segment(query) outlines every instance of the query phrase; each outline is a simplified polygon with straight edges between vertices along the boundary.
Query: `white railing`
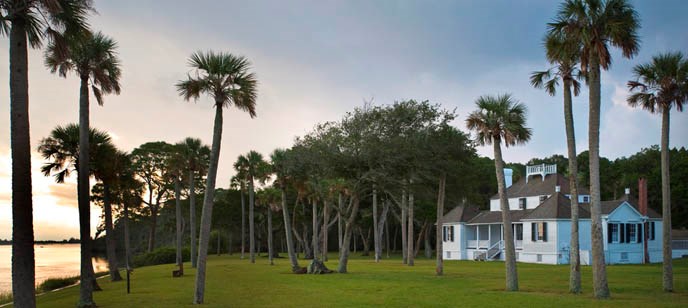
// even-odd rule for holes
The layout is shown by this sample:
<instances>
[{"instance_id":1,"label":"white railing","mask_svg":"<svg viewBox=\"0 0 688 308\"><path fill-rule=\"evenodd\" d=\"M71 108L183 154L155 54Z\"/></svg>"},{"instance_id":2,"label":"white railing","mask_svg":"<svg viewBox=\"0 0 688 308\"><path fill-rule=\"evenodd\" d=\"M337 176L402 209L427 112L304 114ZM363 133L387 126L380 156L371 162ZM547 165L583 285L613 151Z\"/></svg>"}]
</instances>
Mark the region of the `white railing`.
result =
<instances>
[{"instance_id":1,"label":"white railing","mask_svg":"<svg viewBox=\"0 0 688 308\"><path fill-rule=\"evenodd\" d=\"M488 248L490 245L489 240L480 240L478 244L479 244L479 247L476 248Z\"/></svg>"},{"instance_id":2,"label":"white railing","mask_svg":"<svg viewBox=\"0 0 688 308\"><path fill-rule=\"evenodd\" d=\"M515 248L517 249L521 249L523 246L523 241L521 240L515 240Z\"/></svg>"},{"instance_id":3,"label":"white railing","mask_svg":"<svg viewBox=\"0 0 688 308\"><path fill-rule=\"evenodd\" d=\"M550 165L540 164L542 165L526 166L526 182L528 181L528 177L531 175L541 175L542 177L543 182L546 174L556 174L557 172L557 165Z\"/></svg>"},{"instance_id":4,"label":"white railing","mask_svg":"<svg viewBox=\"0 0 688 308\"><path fill-rule=\"evenodd\" d=\"M672 240L672 249L675 250L688 250L688 240Z\"/></svg>"},{"instance_id":5,"label":"white railing","mask_svg":"<svg viewBox=\"0 0 688 308\"><path fill-rule=\"evenodd\" d=\"M477 248L478 241L476 240L468 240L467 243L468 241L467 246L467 248Z\"/></svg>"},{"instance_id":6,"label":"white railing","mask_svg":"<svg viewBox=\"0 0 688 308\"><path fill-rule=\"evenodd\" d=\"M487 251L487 259L490 260L495 258L504 248L504 242L505 241L501 240L491 246Z\"/></svg>"}]
</instances>

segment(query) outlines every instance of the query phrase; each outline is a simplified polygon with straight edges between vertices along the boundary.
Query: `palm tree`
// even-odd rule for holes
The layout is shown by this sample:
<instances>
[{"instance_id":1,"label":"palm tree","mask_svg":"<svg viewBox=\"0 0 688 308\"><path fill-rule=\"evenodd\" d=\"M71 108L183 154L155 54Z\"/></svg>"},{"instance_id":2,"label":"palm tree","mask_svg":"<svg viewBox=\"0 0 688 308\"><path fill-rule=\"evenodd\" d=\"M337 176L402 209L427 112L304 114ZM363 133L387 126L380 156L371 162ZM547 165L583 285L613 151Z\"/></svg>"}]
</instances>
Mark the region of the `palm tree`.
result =
<instances>
[{"instance_id":1,"label":"palm tree","mask_svg":"<svg viewBox=\"0 0 688 308\"><path fill-rule=\"evenodd\" d=\"M70 173L77 172L77 181L84 177L89 177L95 174L95 168L85 168L91 172L84 175L81 166L83 157L80 145L81 130L78 124L71 124L64 126L58 126L51 132L50 136L41 140L38 151L48 162L42 166L41 170L45 176L54 175L56 183L63 183L66 177L70 177ZM86 232L81 234L82 249L81 254L81 285L88 285L81 287L79 305L93 305L92 293L94 289L98 289L93 270L91 258L90 243L89 250L83 251L83 241L90 241L90 221ZM110 137L104 132L93 129L89 130L90 147L86 155L94 159L88 163L97 164L99 159L112 159L102 153L113 153Z\"/></svg>"},{"instance_id":2,"label":"palm tree","mask_svg":"<svg viewBox=\"0 0 688 308\"><path fill-rule=\"evenodd\" d=\"M269 172L269 167L263 158L262 154L255 151L251 151L245 155L240 155L235 165L239 165L239 170L242 170L246 177L247 186L249 197L249 213L248 217L249 225L249 244L250 262L255 264L255 224L254 219L255 197L255 188L254 190L255 181L264 182Z\"/></svg>"},{"instance_id":3,"label":"palm tree","mask_svg":"<svg viewBox=\"0 0 688 308\"><path fill-rule=\"evenodd\" d=\"M675 107L678 112L683 111L683 106L688 100L688 60L679 52L659 54L653 58L651 63L641 64L634 67L635 80L628 82L629 90L633 92L628 98L629 105L633 107L640 107L652 113L662 113L661 144L662 197L663 225L663 290L669 292L673 292L673 279L671 237L671 214L669 164L669 146L670 110Z\"/></svg>"},{"instance_id":4,"label":"palm tree","mask_svg":"<svg viewBox=\"0 0 688 308\"><path fill-rule=\"evenodd\" d=\"M201 221L200 244L198 258L198 268L196 276L194 300L194 304L202 304L204 297L207 253L210 231L215 188L222 133L222 112L224 107L234 106L240 110L248 112L252 118L256 116L255 109L257 92L256 88L257 82L253 73L249 72L250 63L246 58L227 53L203 52L195 52L190 58L189 64L195 71L195 76L188 75L188 79L176 84L178 92L186 100L196 100L203 94L210 96L214 101L214 106L216 110L212 144Z\"/></svg>"},{"instance_id":5,"label":"palm tree","mask_svg":"<svg viewBox=\"0 0 688 308\"><path fill-rule=\"evenodd\" d=\"M544 89L553 97L556 93L556 89L560 80L563 81L564 107L564 116L567 140L568 152L569 176L571 211L570 267L569 292L576 294L581 292L580 256L579 249L579 228L577 172L578 168L572 105L572 93L577 96L580 92L580 82L575 78L581 76L577 66L580 54L579 47L576 42L567 42L556 36L548 35L545 39L545 45L548 61L556 67L546 71L534 72L530 77L532 85L537 88Z\"/></svg>"},{"instance_id":6,"label":"palm tree","mask_svg":"<svg viewBox=\"0 0 688 308\"><path fill-rule=\"evenodd\" d=\"M115 51L117 42L99 32L91 35L77 36L72 37L67 41L66 48L54 43L49 44L45 57L45 63L52 73L57 73L64 78L71 71L78 75L80 80L79 121L80 133L79 148L89 148L89 84L99 105L103 105L103 95L111 93L119 94L120 90L119 80L121 76L120 63ZM90 249L90 204L89 177L79 177L78 190L78 199L80 218L81 258L81 270L82 280L88 277L88 267L91 266ZM80 289L80 305L92 305L92 291L89 284L82 283ZM81 151L79 174L89 174L89 157L87 153Z\"/></svg>"},{"instance_id":7,"label":"palm tree","mask_svg":"<svg viewBox=\"0 0 688 308\"><path fill-rule=\"evenodd\" d=\"M466 120L467 128L476 133L476 143L480 145L493 145L494 150L496 174L500 199L500 207L502 215L505 248L506 284L506 291L518 291L518 282L513 235L504 175L504 162L502 158L501 143L503 142L507 147L525 143L530 140L532 129L525 127L527 108L522 104L517 102L508 94L496 96L482 96L475 102L478 109L470 114Z\"/></svg>"},{"instance_id":8,"label":"palm tree","mask_svg":"<svg viewBox=\"0 0 688 308\"><path fill-rule=\"evenodd\" d=\"M112 211L113 195L112 196L113 189L117 189L119 177L119 172L125 162L123 160L127 159L126 154L121 152L111 145L102 147L104 150L97 152L98 156L94 157L93 166L92 171L96 179L102 181L102 199L104 211L104 216L106 235L106 251L107 255L109 272L111 281L116 281L123 280L118 270L118 266L116 250L116 245L112 217Z\"/></svg>"},{"instance_id":9,"label":"palm tree","mask_svg":"<svg viewBox=\"0 0 688 308\"><path fill-rule=\"evenodd\" d=\"M190 244L191 262L194 269L197 265L197 231L195 199L196 187L195 189L196 176L197 172L201 177L205 174L210 152L210 148L202 143L200 139L188 137L182 141L184 155L186 163L186 168L188 173L187 178L188 182L190 211Z\"/></svg>"},{"instance_id":10,"label":"palm tree","mask_svg":"<svg viewBox=\"0 0 688 308\"><path fill-rule=\"evenodd\" d=\"M284 222L287 250L290 260L293 273L300 269L295 251L293 242L291 220L287 204L286 186L288 180L288 176L285 163L287 152L281 149L275 149L270 157L272 170L276 177L276 184L279 188L281 196L281 204Z\"/></svg>"},{"instance_id":11,"label":"palm tree","mask_svg":"<svg viewBox=\"0 0 688 308\"><path fill-rule=\"evenodd\" d=\"M10 122L10 130L12 165L12 285L14 305L21 307L35 307L35 272L31 170L31 154L29 118L28 47L40 48L46 39L57 44L64 41L63 35L75 35L88 30L86 15L93 10L91 0L0 0L0 36L9 36ZM54 29L66 29L62 34Z\"/></svg>"},{"instance_id":12,"label":"palm tree","mask_svg":"<svg viewBox=\"0 0 688 308\"><path fill-rule=\"evenodd\" d=\"M610 293L608 288L602 234L599 165L599 139L601 92L600 73L602 68L607 70L611 64L610 45L621 49L623 57L630 58L638 52L639 46L639 40L637 32L640 26L639 17L630 3L626 0L566 0L561 6L554 21L548 24L550 34L555 36L562 37L569 41L578 42L581 46L581 53L580 57L581 69L587 77L589 89L589 160L591 203L591 224L593 283L594 296L601 299L610 297Z\"/></svg>"},{"instance_id":13,"label":"palm tree","mask_svg":"<svg viewBox=\"0 0 688 308\"><path fill-rule=\"evenodd\" d=\"M246 172L244 166L245 162L245 158L241 154L236 161L233 166L237 173L236 175L231 178L231 186L236 189L238 189L240 193L241 203L241 254L240 258L244 260L245 254L246 232L246 209L245 202L246 178Z\"/></svg>"}]
</instances>

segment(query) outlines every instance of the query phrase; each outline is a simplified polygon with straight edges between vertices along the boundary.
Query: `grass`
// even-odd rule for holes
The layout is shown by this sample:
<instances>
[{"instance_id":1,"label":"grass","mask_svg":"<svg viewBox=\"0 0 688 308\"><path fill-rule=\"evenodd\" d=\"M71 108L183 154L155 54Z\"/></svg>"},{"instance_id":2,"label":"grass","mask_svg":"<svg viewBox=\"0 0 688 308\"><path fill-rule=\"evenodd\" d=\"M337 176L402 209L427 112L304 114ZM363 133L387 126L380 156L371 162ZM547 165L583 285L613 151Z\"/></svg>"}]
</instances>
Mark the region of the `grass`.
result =
<instances>
[{"instance_id":1,"label":"grass","mask_svg":"<svg viewBox=\"0 0 688 308\"><path fill-rule=\"evenodd\" d=\"M0 305L12 302L12 292L0 292Z\"/></svg>"},{"instance_id":2,"label":"grass","mask_svg":"<svg viewBox=\"0 0 688 308\"><path fill-rule=\"evenodd\" d=\"M568 295L568 265L556 266L518 263L521 292L504 292L504 264L498 262L449 261L445 263L445 277L434 276L434 260L418 259L414 267L403 266L399 259L384 260L378 264L368 258L356 257L349 261L349 274L309 275L295 275L290 273L288 259L276 259L274 267L267 265L267 259L260 257L254 265L235 256L209 257L205 302L205 307L283 307L316 306L320 307L399 306L548 306L600 306L605 307L688 306L688 259L675 260L674 267L675 292L668 294L661 291L661 268L660 264L644 265L622 265L608 266L608 277L612 295L612 300L596 301L591 296L591 267L582 267L583 295ZM187 262L183 278L171 278L171 272L175 267L171 264L137 268L132 275L132 294L126 294L126 281L110 282L106 279L99 280L103 291L94 293L95 302L101 307L169 307L192 306L195 272ZM78 297L78 286L38 296L38 307L73 307ZM326 263L330 269L336 268L336 256L332 255L331 261ZM309 262L301 260L304 267Z\"/></svg>"}]
</instances>

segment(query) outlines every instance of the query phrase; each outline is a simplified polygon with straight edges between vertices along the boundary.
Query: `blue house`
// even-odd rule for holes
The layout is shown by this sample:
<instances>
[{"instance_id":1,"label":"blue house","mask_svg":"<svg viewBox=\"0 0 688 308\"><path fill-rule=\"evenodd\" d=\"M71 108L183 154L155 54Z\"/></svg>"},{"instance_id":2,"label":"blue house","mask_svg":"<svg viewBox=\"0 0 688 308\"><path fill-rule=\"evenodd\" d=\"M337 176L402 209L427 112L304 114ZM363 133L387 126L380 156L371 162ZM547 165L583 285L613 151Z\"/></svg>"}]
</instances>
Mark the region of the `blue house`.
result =
<instances>
[{"instance_id":1,"label":"blue house","mask_svg":"<svg viewBox=\"0 0 688 308\"><path fill-rule=\"evenodd\" d=\"M526 176L512 186L511 170L505 170L509 206L517 260L521 262L553 264L568 264L570 250L571 214L569 180L556 172L556 165L527 166ZM640 188L641 193L640 202L630 196L630 190L626 188L626 195L618 200L602 202L601 211L605 257L608 264L661 262L662 223L660 215L647 207L646 189L641 182ZM497 194L490 199L490 210L480 211L474 206L462 204L453 209L443 217L443 258L449 260L504 260L504 245L502 219ZM579 187L579 244L581 264L591 264L591 239L590 196L587 189Z\"/></svg>"}]
</instances>

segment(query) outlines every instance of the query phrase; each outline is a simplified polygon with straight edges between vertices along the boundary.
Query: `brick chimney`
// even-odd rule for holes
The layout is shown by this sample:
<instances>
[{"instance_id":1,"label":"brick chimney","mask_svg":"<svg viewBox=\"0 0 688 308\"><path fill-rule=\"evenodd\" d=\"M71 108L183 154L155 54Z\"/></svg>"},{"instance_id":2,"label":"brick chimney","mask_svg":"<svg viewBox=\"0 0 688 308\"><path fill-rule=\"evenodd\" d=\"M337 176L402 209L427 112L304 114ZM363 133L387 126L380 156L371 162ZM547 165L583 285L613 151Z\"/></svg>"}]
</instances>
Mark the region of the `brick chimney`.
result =
<instances>
[{"instance_id":1,"label":"brick chimney","mask_svg":"<svg viewBox=\"0 0 688 308\"><path fill-rule=\"evenodd\" d=\"M639 210L642 215L647 216L648 212L647 187L647 180L644 178L639 178L638 183L638 204Z\"/></svg>"}]
</instances>

